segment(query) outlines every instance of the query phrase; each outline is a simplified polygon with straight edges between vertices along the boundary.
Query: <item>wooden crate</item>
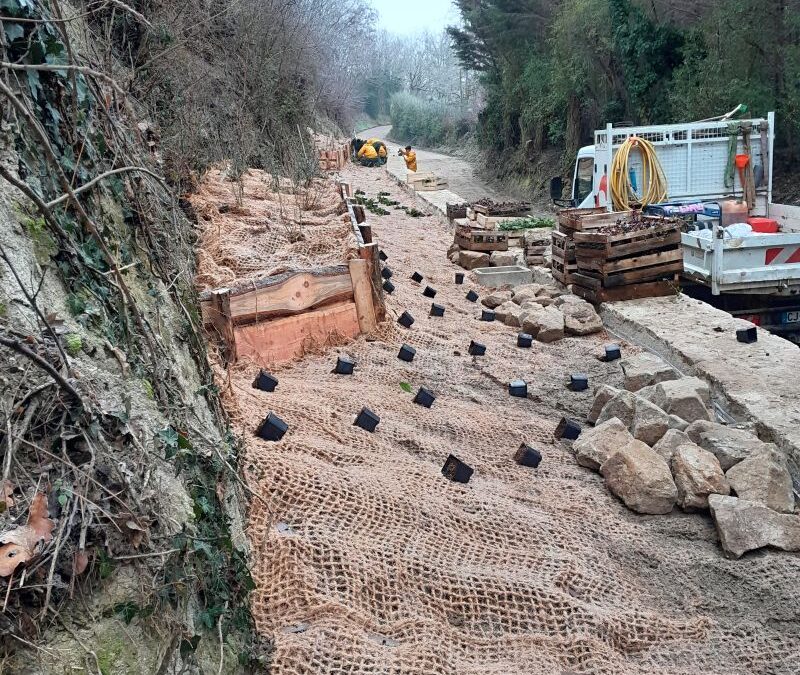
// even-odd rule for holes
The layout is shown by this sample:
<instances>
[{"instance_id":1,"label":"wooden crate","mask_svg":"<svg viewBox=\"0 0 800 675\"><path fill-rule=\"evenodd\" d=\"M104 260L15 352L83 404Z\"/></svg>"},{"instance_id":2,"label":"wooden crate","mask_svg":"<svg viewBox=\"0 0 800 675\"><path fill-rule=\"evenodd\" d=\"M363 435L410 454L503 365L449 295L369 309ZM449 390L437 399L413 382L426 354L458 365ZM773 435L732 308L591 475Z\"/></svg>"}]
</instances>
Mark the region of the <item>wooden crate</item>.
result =
<instances>
[{"instance_id":1,"label":"wooden crate","mask_svg":"<svg viewBox=\"0 0 800 675\"><path fill-rule=\"evenodd\" d=\"M570 226L559 223L559 230L570 237L572 237L579 232L591 232L616 223L620 220L630 216L629 212L611 212L603 211L600 213L588 213L572 217Z\"/></svg>"},{"instance_id":2,"label":"wooden crate","mask_svg":"<svg viewBox=\"0 0 800 675\"><path fill-rule=\"evenodd\" d=\"M467 219L467 203L462 203L456 204L446 203L446 214L448 219L450 220Z\"/></svg>"},{"instance_id":3,"label":"wooden crate","mask_svg":"<svg viewBox=\"0 0 800 675\"><path fill-rule=\"evenodd\" d=\"M576 232L574 237L577 271L572 278L577 293L583 297L593 297L598 302L614 299L618 300L668 295L667 288L672 293L683 268L683 257L680 224L674 221L665 222L661 219L654 219L649 228L618 234L607 234L595 232Z\"/></svg>"},{"instance_id":4,"label":"wooden crate","mask_svg":"<svg viewBox=\"0 0 800 675\"><path fill-rule=\"evenodd\" d=\"M558 224L573 230L580 229L579 224L580 217L601 214L608 212L605 208L600 207L598 208L574 208L562 209L558 214Z\"/></svg>"},{"instance_id":5,"label":"wooden crate","mask_svg":"<svg viewBox=\"0 0 800 675\"><path fill-rule=\"evenodd\" d=\"M552 238L552 252L554 257L558 256L558 257L567 262L574 262L576 258L575 249L575 241L566 234L565 233L553 231L551 236Z\"/></svg>"},{"instance_id":6,"label":"wooden crate","mask_svg":"<svg viewBox=\"0 0 800 675\"><path fill-rule=\"evenodd\" d=\"M572 293L594 304L599 304L605 302L623 301L653 297L664 297L676 294L678 285L677 279L656 281L623 286L615 288L605 288L591 285L594 279L587 279L578 272L573 275Z\"/></svg>"},{"instance_id":7,"label":"wooden crate","mask_svg":"<svg viewBox=\"0 0 800 675\"><path fill-rule=\"evenodd\" d=\"M458 227L455 236L455 243L461 248L465 250L476 251L508 251L508 238L507 234L502 232L489 230L484 230L471 227Z\"/></svg>"},{"instance_id":8,"label":"wooden crate","mask_svg":"<svg viewBox=\"0 0 800 675\"><path fill-rule=\"evenodd\" d=\"M648 253L680 246L681 240L681 231L680 224L675 222L665 222L660 219L653 219L652 227L642 230L614 235L590 232L574 233L575 251L577 259L615 259L629 257L639 254Z\"/></svg>"},{"instance_id":9,"label":"wooden crate","mask_svg":"<svg viewBox=\"0 0 800 675\"><path fill-rule=\"evenodd\" d=\"M575 281L574 275L578 272L577 264L574 262L566 262L564 259L553 256L551 260L551 272L554 278L565 285L572 285Z\"/></svg>"},{"instance_id":10,"label":"wooden crate","mask_svg":"<svg viewBox=\"0 0 800 675\"><path fill-rule=\"evenodd\" d=\"M500 204L489 206L477 203L472 204L472 208L475 212L491 217L523 217L529 215L532 204L525 202L510 202L506 205Z\"/></svg>"}]
</instances>

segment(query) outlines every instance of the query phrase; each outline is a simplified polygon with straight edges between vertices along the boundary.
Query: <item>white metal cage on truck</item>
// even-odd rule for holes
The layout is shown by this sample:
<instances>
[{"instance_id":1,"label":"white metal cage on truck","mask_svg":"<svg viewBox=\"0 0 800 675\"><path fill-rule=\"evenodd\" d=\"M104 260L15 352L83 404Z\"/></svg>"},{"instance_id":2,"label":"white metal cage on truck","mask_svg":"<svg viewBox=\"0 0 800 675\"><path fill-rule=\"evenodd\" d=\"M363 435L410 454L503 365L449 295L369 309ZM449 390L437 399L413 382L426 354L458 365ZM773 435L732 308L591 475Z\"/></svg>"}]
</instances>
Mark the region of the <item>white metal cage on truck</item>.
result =
<instances>
[{"instance_id":1,"label":"white metal cage on truck","mask_svg":"<svg viewBox=\"0 0 800 675\"><path fill-rule=\"evenodd\" d=\"M755 173L755 205L750 211L750 216L764 216L779 222L780 233L732 237L717 223L704 233L702 227L681 235L684 254L684 276L709 287L714 295L726 293L780 295L800 295L800 208L772 203L775 114L770 112L765 118L697 122L693 123L630 127L616 127L610 124L594 133L595 144L580 149L575 166L568 205L581 208L604 207L613 210L609 193L610 173L615 155L628 139L636 137L649 141L653 146L666 178L668 202L680 204L701 203L706 204L742 198L743 188L738 171L734 171L731 179L729 168L732 125L746 125L750 138L749 157ZM633 174L643 175L642 159L637 152L630 156L629 166ZM555 179L550 192L558 204L561 193L561 182ZM738 136L735 154L745 153L743 138Z\"/></svg>"}]
</instances>

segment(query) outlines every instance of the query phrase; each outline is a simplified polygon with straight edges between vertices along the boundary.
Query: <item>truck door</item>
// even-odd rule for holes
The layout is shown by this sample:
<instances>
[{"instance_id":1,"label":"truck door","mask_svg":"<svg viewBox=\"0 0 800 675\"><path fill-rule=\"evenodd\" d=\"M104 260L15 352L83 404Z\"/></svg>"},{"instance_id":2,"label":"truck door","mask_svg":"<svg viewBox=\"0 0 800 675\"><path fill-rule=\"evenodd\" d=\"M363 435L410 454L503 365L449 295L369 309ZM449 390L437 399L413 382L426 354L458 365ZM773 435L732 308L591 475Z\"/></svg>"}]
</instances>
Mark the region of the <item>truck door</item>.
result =
<instances>
[{"instance_id":1,"label":"truck door","mask_svg":"<svg viewBox=\"0 0 800 675\"><path fill-rule=\"evenodd\" d=\"M594 157L579 157L577 161L574 178L573 189L573 199L575 204L579 207L584 208L594 206L593 199L593 187Z\"/></svg>"}]
</instances>

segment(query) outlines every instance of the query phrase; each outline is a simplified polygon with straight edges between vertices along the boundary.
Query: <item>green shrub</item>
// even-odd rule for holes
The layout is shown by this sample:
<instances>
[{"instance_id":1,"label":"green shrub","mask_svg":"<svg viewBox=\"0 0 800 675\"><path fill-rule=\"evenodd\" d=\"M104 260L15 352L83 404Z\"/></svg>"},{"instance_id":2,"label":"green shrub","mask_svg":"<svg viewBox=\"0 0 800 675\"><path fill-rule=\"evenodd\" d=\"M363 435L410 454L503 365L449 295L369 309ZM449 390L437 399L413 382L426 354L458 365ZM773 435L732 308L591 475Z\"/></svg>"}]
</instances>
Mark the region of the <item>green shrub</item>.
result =
<instances>
[{"instance_id":1,"label":"green shrub","mask_svg":"<svg viewBox=\"0 0 800 675\"><path fill-rule=\"evenodd\" d=\"M465 113L453 112L450 107L441 102L427 101L406 92L393 94L390 104L390 113L392 125L392 136L396 141L429 147L436 147L455 144L461 141L472 132L474 124Z\"/></svg>"}]
</instances>

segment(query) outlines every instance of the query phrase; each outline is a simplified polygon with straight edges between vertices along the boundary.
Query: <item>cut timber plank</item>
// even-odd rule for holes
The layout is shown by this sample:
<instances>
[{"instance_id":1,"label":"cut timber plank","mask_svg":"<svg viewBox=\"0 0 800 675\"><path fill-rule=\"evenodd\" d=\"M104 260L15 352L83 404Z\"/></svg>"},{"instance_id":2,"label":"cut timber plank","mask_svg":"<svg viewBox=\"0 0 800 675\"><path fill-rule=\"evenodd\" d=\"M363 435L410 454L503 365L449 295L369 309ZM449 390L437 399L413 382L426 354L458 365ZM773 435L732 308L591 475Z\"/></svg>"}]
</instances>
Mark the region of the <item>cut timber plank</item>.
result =
<instances>
[{"instance_id":1,"label":"cut timber plank","mask_svg":"<svg viewBox=\"0 0 800 675\"><path fill-rule=\"evenodd\" d=\"M223 355L226 365L237 361L237 351L234 324L231 313L231 293L228 288L214 290L211 295L211 302L210 315L211 321L223 344Z\"/></svg>"},{"instance_id":2,"label":"cut timber plank","mask_svg":"<svg viewBox=\"0 0 800 675\"><path fill-rule=\"evenodd\" d=\"M327 344L358 336L360 331L356 306L354 302L344 302L318 310L291 317L235 328L239 358L249 358L262 367L291 360L302 356L312 349L317 349Z\"/></svg>"},{"instance_id":3,"label":"cut timber plank","mask_svg":"<svg viewBox=\"0 0 800 675\"><path fill-rule=\"evenodd\" d=\"M358 321L361 332L365 334L372 333L377 327L377 322L373 299L373 293L368 260L362 259L353 259L349 261L350 276L351 276Z\"/></svg>"},{"instance_id":4,"label":"cut timber plank","mask_svg":"<svg viewBox=\"0 0 800 675\"><path fill-rule=\"evenodd\" d=\"M232 321L237 325L297 314L323 305L353 299L353 288L348 266L337 266L306 272L291 272L260 280L257 287L250 290L243 288L231 291L230 306ZM201 295L201 306L206 324L211 320L211 294L206 300Z\"/></svg>"}]
</instances>

